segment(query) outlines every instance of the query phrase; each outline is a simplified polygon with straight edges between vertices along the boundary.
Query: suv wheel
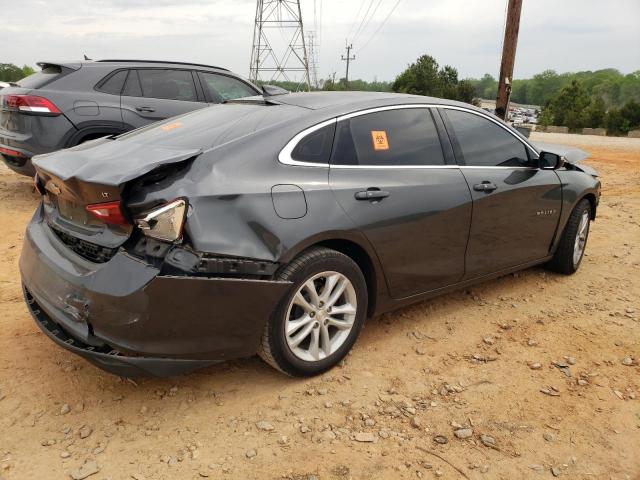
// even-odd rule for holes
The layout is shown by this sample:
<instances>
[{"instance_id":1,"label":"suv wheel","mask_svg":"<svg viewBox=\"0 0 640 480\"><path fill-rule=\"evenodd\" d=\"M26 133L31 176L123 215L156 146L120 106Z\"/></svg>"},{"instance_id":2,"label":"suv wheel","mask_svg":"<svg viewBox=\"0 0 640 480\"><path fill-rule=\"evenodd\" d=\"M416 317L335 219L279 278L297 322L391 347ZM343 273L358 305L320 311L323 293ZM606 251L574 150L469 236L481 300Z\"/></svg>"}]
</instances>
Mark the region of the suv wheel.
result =
<instances>
[{"instance_id":1,"label":"suv wheel","mask_svg":"<svg viewBox=\"0 0 640 480\"><path fill-rule=\"evenodd\" d=\"M288 295L283 298L265 327L259 353L263 360L284 373L294 376L312 376L326 371L342 360L354 344L365 318L368 300L365 279L357 264L349 257L339 252L325 248L312 248L299 256L279 272L278 279L292 281L293 285Z\"/></svg>"},{"instance_id":2,"label":"suv wheel","mask_svg":"<svg viewBox=\"0 0 640 480\"><path fill-rule=\"evenodd\" d=\"M576 272L579 267L583 257L588 237L591 217L591 206L588 200L584 199L579 202L571 213L557 249L552 260L547 265L550 270L568 275Z\"/></svg>"}]
</instances>

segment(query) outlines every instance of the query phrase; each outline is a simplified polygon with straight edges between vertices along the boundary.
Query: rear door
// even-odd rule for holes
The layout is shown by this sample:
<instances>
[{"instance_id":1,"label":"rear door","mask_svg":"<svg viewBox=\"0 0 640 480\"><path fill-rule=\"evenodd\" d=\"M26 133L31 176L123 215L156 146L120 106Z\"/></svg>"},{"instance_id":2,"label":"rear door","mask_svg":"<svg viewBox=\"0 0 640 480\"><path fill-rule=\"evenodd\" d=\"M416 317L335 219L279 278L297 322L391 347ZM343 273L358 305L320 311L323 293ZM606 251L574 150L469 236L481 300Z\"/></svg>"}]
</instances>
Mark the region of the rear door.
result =
<instances>
[{"instance_id":1,"label":"rear door","mask_svg":"<svg viewBox=\"0 0 640 480\"><path fill-rule=\"evenodd\" d=\"M375 249L380 260L393 298L403 298L455 283L464 276L464 258L471 217L471 199L468 187L462 174L456 165L447 164L432 114L429 108L419 108L411 107L387 107L370 112L361 112L350 118L338 119L330 170L330 185L340 205L364 233Z\"/></svg>"},{"instance_id":2,"label":"rear door","mask_svg":"<svg viewBox=\"0 0 640 480\"><path fill-rule=\"evenodd\" d=\"M154 122L208 106L203 97L197 88L194 79L194 73L190 70L168 69L150 69L130 70L121 98L122 115L125 126L136 128Z\"/></svg>"},{"instance_id":3,"label":"rear door","mask_svg":"<svg viewBox=\"0 0 640 480\"><path fill-rule=\"evenodd\" d=\"M515 134L497 121L480 114L458 109L443 108L441 112L448 119L447 125L461 170L469 185L473 199L473 217L466 258L466 278L472 278L547 257L558 224L561 208L562 192L559 178L553 170L538 169L538 155Z\"/></svg>"}]
</instances>

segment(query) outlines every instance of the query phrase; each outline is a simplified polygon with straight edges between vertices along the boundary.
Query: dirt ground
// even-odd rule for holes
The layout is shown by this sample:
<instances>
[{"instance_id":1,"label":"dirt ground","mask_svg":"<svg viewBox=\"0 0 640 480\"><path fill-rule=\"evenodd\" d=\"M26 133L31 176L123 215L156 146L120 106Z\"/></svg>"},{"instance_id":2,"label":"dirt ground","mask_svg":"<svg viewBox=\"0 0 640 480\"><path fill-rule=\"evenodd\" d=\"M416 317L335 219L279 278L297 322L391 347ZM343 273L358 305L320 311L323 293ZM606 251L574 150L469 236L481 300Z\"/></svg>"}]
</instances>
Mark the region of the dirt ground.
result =
<instances>
[{"instance_id":1,"label":"dirt ground","mask_svg":"<svg viewBox=\"0 0 640 480\"><path fill-rule=\"evenodd\" d=\"M431 479L518 479L523 478L640 479L640 157L640 140L536 134L534 140L579 145L593 155L587 162L601 172L603 197L580 272L568 278L534 268L370 320L345 364L320 377L307 380L286 378L255 358L226 363L177 378L128 381L103 372L53 344L33 323L22 302L17 265L25 226L37 203L30 180L0 168L0 351L0 476L3 480L84 478L88 473L91 480L148 479Z\"/></svg>"}]
</instances>

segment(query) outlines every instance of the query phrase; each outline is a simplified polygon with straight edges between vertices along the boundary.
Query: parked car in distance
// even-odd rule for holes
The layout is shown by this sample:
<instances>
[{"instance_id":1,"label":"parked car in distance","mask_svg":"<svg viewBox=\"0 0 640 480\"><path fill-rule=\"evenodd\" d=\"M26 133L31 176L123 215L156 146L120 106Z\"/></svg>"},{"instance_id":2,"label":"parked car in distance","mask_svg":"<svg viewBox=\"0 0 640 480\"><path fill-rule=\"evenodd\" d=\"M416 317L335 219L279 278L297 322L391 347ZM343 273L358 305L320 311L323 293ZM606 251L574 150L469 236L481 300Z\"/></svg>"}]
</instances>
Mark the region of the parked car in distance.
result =
<instances>
[{"instance_id":1,"label":"parked car in distance","mask_svg":"<svg viewBox=\"0 0 640 480\"><path fill-rule=\"evenodd\" d=\"M0 91L0 155L7 166L20 174L33 175L34 171L30 160L32 156L74 146L92 139L122 133L164 119L231 99L256 95L260 90L246 80L224 68L198 64L142 60L102 60L70 62L40 62L41 70Z\"/></svg>"},{"instance_id":2,"label":"parked car in distance","mask_svg":"<svg viewBox=\"0 0 640 480\"><path fill-rule=\"evenodd\" d=\"M354 344L365 318L497 276L539 264L568 275L576 271L582 261L591 220L595 219L601 185L593 169L566 161L557 153L542 151L496 117L467 104L421 96L358 92L320 92L252 97L193 112L116 137L108 137L33 159L42 202L27 229L20 264L26 302L38 325L54 342L107 370L122 375L169 375L224 360L259 353L269 364L290 375L306 376L321 373L341 361Z\"/></svg>"},{"instance_id":3,"label":"parked car in distance","mask_svg":"<svg viewBox=\"0 0 640 480\"><path fill-rule=\"evenodd\" d=\"M0 90L4 89L2 88L10 87L11 85L10 83L6 82L0 81Z\"/></svg>"}]
</instances>

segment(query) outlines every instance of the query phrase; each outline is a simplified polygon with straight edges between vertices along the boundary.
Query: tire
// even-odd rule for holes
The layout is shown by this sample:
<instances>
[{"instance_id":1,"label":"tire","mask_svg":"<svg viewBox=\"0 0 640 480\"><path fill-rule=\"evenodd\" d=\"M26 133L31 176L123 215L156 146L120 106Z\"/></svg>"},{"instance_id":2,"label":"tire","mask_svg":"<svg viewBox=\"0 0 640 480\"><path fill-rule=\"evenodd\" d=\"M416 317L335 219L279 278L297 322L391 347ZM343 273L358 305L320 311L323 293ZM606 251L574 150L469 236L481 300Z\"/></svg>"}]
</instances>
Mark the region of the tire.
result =
<instances>
[{"instance_id":1,"label":"tire","mask_svg":"<svg viewBox=\"0 0 640 480\"><path fill-rule=\"evenodd\" d=\"M302 253L276 273L276 279L290 281L294 284L288 293L279 303L264 330L258 354L268 364L288 375L302 377L314 376L329 370L343 359L355 343L366 316L368 301L367 283L359 267L350 257L329 248L314 247ZM316 291L317 297L313 297L310 286ZM329 284L329 292L324 291Z\"/></svg>"},{"instance_id":2,"label":"tire","mask_svg":"<svg viewBox=\"0 0 640 480\"><path fill-rule=\"evenodd\" d=\"M591 207L590 202L586 199L582 199L576 206L571 213L566 225L558 246L553 258L547 265L547 269L567 275L575 273L578 269L583 258L588 237L591 215ZM586 219L586 224L581 223ZM580 240L577 238L580 234Z\"/></svg>"}]
</instances>

